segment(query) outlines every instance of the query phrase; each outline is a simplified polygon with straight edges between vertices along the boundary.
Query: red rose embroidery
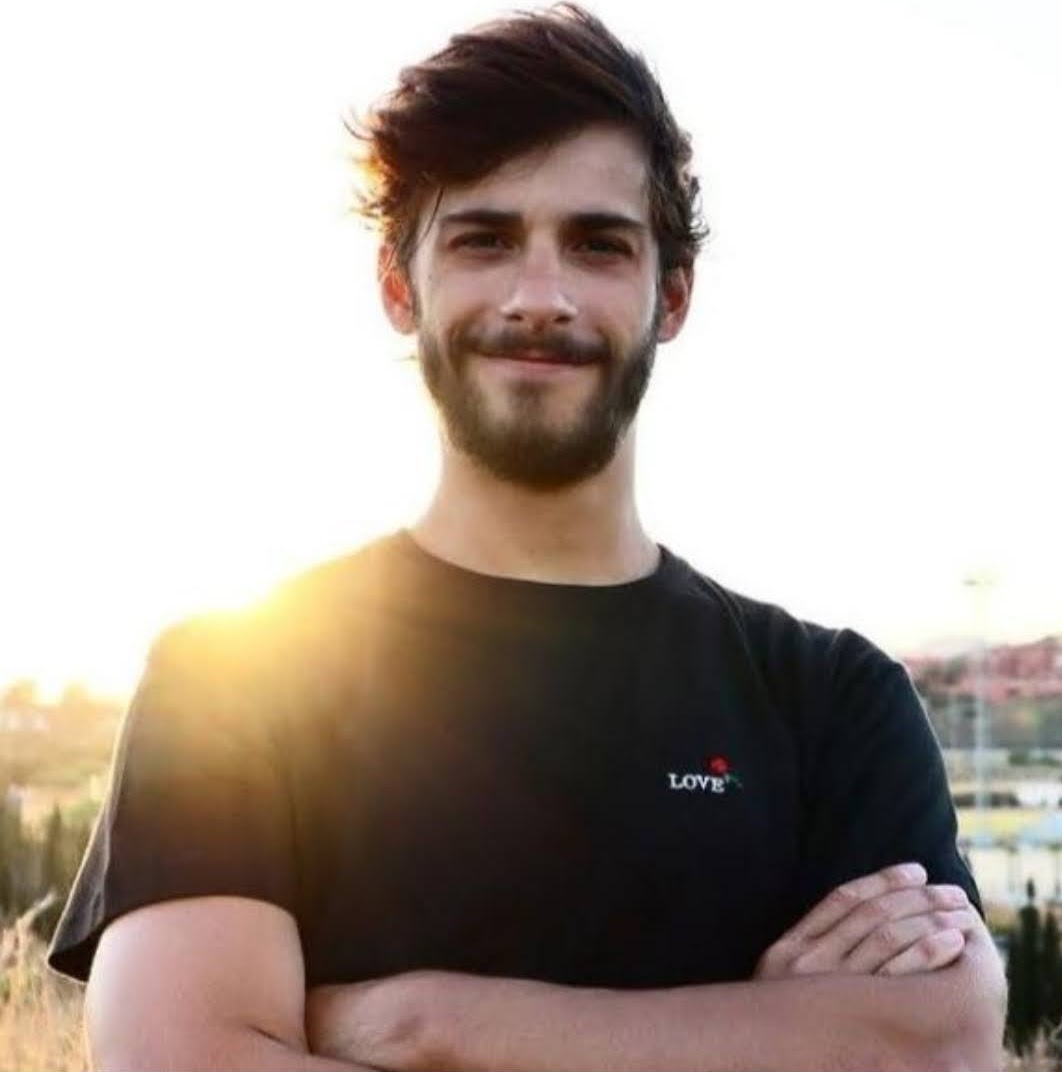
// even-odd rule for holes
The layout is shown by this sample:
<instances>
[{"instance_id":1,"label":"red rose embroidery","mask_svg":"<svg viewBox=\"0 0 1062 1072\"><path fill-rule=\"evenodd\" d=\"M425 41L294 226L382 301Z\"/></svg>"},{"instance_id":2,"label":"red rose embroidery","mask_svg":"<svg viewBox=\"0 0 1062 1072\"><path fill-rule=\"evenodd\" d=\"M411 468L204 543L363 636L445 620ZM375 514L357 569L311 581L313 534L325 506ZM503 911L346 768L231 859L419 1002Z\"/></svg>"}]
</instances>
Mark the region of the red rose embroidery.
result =
<instances>
[{"instance_id":1,"label":"red rose embroidery","mask_svg":"<svg viewBox=\"0 0 1062 1072\"><path fill-rule=\"evenodd\" d=\"M727 759L722 756L716 756L705 759L704 767L708 773L718 776L725 776L730 771L730 765Z\"/></svg>"}]
</instances>

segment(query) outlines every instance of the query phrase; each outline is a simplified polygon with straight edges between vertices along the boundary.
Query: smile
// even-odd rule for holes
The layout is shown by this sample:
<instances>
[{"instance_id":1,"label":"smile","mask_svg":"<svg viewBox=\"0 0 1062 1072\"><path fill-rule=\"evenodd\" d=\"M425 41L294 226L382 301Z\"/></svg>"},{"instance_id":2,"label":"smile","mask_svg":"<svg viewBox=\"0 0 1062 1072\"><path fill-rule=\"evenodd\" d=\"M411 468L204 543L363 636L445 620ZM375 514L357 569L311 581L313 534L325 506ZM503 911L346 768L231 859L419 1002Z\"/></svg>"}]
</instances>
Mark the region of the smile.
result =
<instances>
[{"instance_id":1,"label":"smile","mask_svg":"<svg viewBox=\"0 0 1062 1072\"><path fill-rule=\"evenodd\" d=\"M500 361L522 365L539 365L551 367L580 367L593 363L591 359L577 355L554 350L538 349L531 348L524 350L516 350L499 353L487 353L485 356L492 360Z\"/></svg>"},{"instance_id":2,"label":"smile","mask_svg":"<svg viewBox=\"0 0 1062 1072\"><path fill-rule=\"evenodd\" d=\"M486 359L492 368L520 375L541 376L556 376L579 371L588 367L590 363L547 352L528 351L515 354L491 355Z\"/></svg>"}]
</instances>

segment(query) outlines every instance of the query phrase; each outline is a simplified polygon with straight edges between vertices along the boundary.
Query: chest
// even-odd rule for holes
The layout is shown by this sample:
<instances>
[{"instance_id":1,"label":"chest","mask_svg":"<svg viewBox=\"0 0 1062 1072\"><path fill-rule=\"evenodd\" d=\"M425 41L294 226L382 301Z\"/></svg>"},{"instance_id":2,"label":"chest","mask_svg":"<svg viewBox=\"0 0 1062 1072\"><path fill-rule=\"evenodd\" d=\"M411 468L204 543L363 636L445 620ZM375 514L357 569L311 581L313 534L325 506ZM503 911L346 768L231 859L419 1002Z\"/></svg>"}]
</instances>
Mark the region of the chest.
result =
<instances>
[{"instance_id":1,"label":"chest","mask_svg":"<svg viewBox=\"0 0 1062 1072\"><path fill-rule=\"evenodd\" d=\"M420 966L512 975L584 984L644 986L742 976L778 929L800 844L796 756L784 716L773 708L752 670L710 629L634 629L541 636L522 631L506 636L396 634L377 650L372 682L356 708L335 712L315 758L301 774L300 833L306 880L308 970L332 978L362 978Z\"/></svg>"}]
</instances>

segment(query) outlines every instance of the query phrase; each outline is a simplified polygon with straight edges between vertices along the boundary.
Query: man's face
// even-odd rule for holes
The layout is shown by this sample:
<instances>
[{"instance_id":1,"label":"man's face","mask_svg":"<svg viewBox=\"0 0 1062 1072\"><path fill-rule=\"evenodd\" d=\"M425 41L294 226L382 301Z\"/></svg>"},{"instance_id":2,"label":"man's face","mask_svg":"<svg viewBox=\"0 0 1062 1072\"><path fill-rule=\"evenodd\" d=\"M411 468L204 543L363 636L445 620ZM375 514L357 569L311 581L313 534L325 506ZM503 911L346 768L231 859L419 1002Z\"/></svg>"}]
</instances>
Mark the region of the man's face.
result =
<instances>
[{"instance_id":1,"label":"man's face","mask_svg":"<svg viewBox=\"0 0 1062 1072\"><path fill-rule=\"evenodd\" d=\"M587 478L607 466L635 415L649 380L657 342L678 332L688 297L688 279L660 288L656 243L651 232L645 154L633 136L614 128L591 128L551 147L514 159L475 184L445 190L412 259L406 288L385 280L385 303L395 325L417 333L422 371L452 444L504 481L542 490L560 489Z\"/></svg>"}]
</instances>

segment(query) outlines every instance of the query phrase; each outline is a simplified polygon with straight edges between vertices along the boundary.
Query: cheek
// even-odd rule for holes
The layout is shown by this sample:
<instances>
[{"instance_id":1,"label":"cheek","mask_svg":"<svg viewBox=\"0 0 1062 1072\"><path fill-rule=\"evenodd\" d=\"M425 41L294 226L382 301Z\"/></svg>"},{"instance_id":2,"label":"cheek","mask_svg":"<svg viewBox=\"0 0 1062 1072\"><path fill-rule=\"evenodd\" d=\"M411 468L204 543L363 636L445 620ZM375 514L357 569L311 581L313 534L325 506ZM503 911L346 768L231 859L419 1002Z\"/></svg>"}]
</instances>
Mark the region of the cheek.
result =
<instances>
[{"instance_id":1,"label":"cheek","mask_svg":"<svg viewBox=\"0 0 1062 1072\"><path fill-rule=\"evenodd\" d=\"M439 332L449 333L454 327L488 317L498 308L498 302L491 288L480 275L473 281L450 272L433 277L427 274L424 281L420 311L424 324Z\"/></svg>"},{"instance_id":2,"label":"cheek","mask_svg":"<svg viewBox=\"0 0 1062 1072\"><path fill-rule=\"evenodd\" d=\"M593 324L608 334L629 339L641 338L653 328L657 318L658 293L655 287L650 288L639 282L621 286L599 283L585 290L580 310L589 324Z\"/></svg>"}]
</instances>

